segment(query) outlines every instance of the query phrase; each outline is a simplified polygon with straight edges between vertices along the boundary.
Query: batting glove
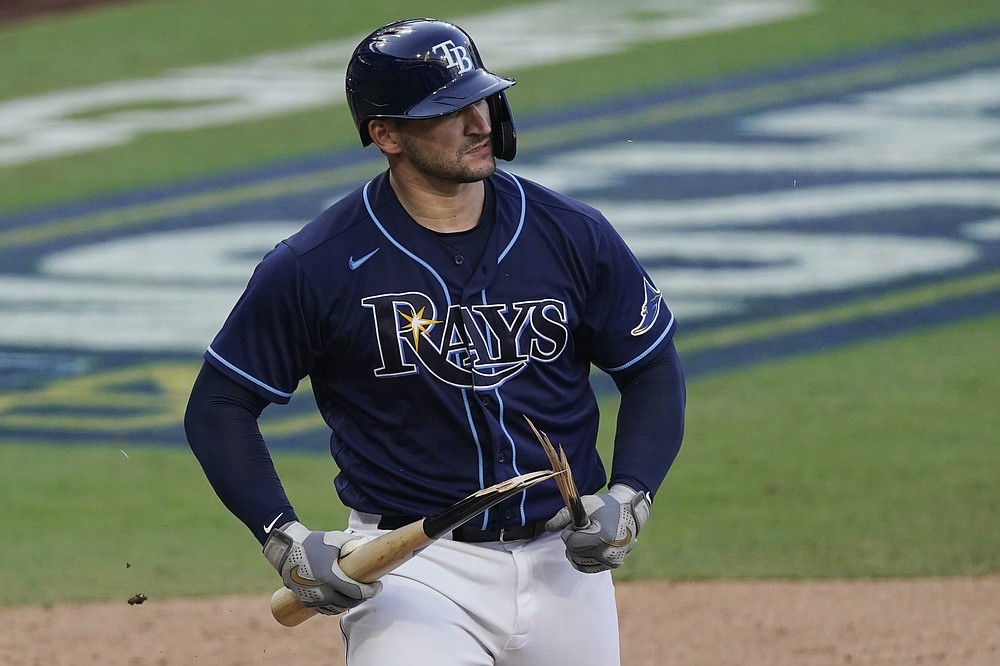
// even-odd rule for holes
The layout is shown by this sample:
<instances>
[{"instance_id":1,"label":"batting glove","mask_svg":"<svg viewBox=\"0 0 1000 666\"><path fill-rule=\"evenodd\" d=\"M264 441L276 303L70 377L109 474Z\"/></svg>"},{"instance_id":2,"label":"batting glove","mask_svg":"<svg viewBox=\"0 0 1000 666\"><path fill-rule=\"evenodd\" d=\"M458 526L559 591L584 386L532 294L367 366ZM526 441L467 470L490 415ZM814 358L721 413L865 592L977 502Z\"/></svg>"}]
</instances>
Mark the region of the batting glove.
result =
<instances>
[{"instance_id":1,"label":"batting glove","mask_svg":"<svg viewBox=\"0 0 1000 666\"><path fill-rule=\"evenodd\" d=\"M322 532L309 530L299 522L293 521L274 531L264 544L263 554L281 575L285 586L294 592L303 606L314 608L321 613L331 615L339 614L375 596L382 588L382 582L364 583L349 578L340 568L338 562L342 552L348 552L365 541L366 537L335 531Z\"/></svg>"},{"instance_id":2,"label":"batting glove","mask_svg":"<svg viewBox=\"0 0 1000 666\"><path fill-rule=\"evenodd\" d=\"M573 525L568 508L564 508L546 523L546 529L553 532L561 531L561 536L566 545L566 555L573 567L584 573L596 573L620 567L626 555L634 547L639 533L650 515L651 501L648 492L638 492L622 484L614 484L606 494L588 495L580 497L589 518L589 524L581 529Z\"/></svg>"}]
</instances>

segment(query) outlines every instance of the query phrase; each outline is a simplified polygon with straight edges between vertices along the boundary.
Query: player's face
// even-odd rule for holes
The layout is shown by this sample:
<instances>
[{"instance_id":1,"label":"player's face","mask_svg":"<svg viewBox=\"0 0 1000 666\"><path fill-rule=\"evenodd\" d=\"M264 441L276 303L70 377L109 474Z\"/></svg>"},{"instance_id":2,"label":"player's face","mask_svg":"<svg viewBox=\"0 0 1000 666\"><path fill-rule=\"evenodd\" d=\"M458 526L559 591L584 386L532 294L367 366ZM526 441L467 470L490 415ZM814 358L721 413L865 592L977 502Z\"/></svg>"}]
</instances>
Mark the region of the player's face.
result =
<instances>
[{"instance_id":1,"label":"player's face","mask_svg":"<svg viewBox=\"0 0 1000 666\"><path fill-rule=\"evenodd\" d=\"M496 168L492 147L489 107L486 101L482 100L445 116L436 118L410 121L400 125L399 142L402 149L401 155L415 169L430 178L457 183L467 183L480 181L493 174Z\"/></svg>"}]
</instances>

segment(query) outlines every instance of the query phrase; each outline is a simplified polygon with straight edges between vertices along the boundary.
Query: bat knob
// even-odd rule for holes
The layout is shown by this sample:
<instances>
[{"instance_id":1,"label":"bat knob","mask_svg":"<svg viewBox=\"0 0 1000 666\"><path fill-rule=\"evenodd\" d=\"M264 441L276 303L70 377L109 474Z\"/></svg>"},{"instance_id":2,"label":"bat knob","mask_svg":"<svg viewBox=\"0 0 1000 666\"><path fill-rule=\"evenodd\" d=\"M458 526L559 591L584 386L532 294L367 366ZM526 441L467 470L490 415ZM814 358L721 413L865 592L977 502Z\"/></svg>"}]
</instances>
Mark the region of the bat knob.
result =
<instances>
[{"instance_id":1,"label":"bat knob","mask_svg":"<svg viewBox=\"0 0 1000 666\"><path fill-rule=\"evenodd\" d=\"M272 615L282 625L288 627L295 627L318 613L314 609L303 606L295 594L287 588L279 588L272 596L270 604Z\"/></svg>"}]
</instances>

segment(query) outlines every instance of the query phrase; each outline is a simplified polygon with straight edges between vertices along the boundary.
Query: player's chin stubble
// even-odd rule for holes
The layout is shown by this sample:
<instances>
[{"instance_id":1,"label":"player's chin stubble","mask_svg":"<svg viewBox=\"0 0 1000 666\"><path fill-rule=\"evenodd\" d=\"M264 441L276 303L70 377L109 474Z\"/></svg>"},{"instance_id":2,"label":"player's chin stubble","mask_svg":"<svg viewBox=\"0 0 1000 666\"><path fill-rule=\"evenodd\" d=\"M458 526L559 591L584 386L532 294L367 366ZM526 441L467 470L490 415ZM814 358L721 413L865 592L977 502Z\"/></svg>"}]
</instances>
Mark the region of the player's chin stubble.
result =
<instances>
[{"instance_id":1,"label":"player's chin stubble","mask_svg":"<svg viewBox=\"0 0 1000 666\"><path fill-rule=\"evenodd\" d=\"M466 143L451 157L441 154L433 154L422 149L413 142L404 140L404 146L409 160L417 169L426 175L438 179L458 183L469 183L481 181L494 173L496 169L495 159L491 153L489 159L475 160L470 160L469 154L482 144L482 139Z\"/></svg>"}]
</instances>

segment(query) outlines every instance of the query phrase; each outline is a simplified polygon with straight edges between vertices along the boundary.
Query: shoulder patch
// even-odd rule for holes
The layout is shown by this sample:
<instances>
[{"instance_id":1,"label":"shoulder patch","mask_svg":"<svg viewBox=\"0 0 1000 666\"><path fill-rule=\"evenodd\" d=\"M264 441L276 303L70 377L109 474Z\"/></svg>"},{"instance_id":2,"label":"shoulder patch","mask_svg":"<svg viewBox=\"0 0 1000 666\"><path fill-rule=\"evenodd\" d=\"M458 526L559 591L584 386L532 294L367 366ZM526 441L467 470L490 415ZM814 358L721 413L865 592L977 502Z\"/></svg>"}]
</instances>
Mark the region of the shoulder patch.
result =
<instances>
[{"instance_id":1,"label":"shoulder patch","mask_svg":"<svg viewBox=\"0 0 1000 666\"><path fill-rule=\"evenodd\" d=\"M654 324L658 316L662 302L661 293L648 279L644 279L644 288L645 292L644 299L640 314L640 322L630 333L634 336L639 336L647 332Z\"/></svg>"}]
</instances>

